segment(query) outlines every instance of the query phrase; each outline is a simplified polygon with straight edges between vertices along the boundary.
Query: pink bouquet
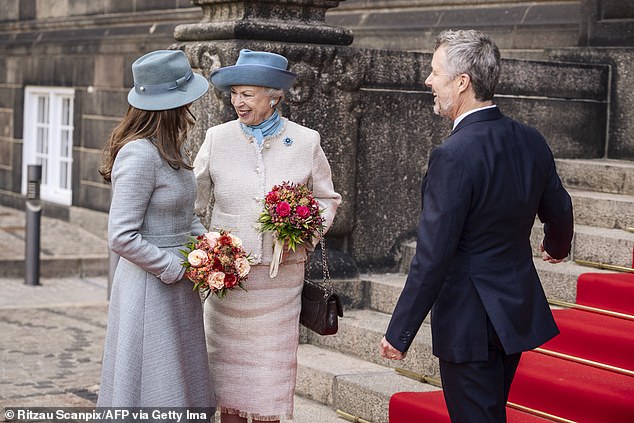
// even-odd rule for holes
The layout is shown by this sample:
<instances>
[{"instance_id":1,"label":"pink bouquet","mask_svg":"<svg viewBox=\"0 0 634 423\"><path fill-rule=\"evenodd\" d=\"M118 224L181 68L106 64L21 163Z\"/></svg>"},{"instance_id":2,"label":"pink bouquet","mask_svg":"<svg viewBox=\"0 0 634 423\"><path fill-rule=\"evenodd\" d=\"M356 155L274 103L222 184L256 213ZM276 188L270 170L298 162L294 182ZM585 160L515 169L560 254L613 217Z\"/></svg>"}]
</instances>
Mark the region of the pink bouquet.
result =
<instances>
[{"instance_id":1,"label":"pink bouquet","mask_svg":"<svg viewBox=\"0 0 634 423\"><path fill-rule=\"evenodd\" d=\"M219 230L206 233L195 238L186 245L186 249L181 251L185 258L182 264L186 268L185 276L194 283L194 290L198 290L207 297L212 293L222 298L231 290L237 287L246 290L243 285L247 278L250 271L250 258L242 246L242 241L237 237L224 230Z\"/></svg>"},{"instance_id":2,"label":"pink bouquet","mask_svg":"<svg viewBox=\"0 0 634 423\"><path fill-rule=\"evenodd\" d=\"M324 220L318 203L314 198L311 192L305 184L296 184L284 181L281 185L275 185L265 198L263 211L258 220L260 224L260 231L270 231L274 233L275 243L270 275L274 277L277 273L277 267L281 261L282 249L284 242L290 250L295 251L298 245L312 242L312 238L316 235L323 226Z\"/></svg>"}]
</instances>

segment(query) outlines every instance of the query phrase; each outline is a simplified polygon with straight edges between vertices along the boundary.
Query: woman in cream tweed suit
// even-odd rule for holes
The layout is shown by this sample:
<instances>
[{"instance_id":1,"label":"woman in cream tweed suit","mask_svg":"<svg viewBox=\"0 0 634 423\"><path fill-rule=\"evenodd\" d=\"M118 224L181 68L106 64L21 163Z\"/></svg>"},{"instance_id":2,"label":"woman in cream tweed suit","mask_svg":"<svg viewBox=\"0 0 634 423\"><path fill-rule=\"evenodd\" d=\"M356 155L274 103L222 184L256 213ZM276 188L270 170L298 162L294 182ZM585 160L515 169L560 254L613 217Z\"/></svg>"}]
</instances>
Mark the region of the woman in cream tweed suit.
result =
<instances>
[{"instance_id":1,"label":"woman in cream tweed suit","mask_svg":"<svg viewBox=\"0 0 634 423\"><path fill-rule=\"evenodd\" d=\"M239 119L210 128L194 162L194 170L198 184L197 213L203 214L211 206L210 226L229 230L242 239L245 248L256 261L245 284L248 292L234 291L221 300L209 296L204 306L207 341L212 378L223 423L244 422L250 417L255 421L275 421L292 418L296 376L299 321L306 249L300 246L294 253L286 251L275 278L268 275L273 248L272 233L258 233L257 222L262 209L264 197L275 185L286 181L307 184L324 210L326 229L332 222L342 197L334 191L329 164L321 147L319 133L281 117L276 109L283 97L283 90L291 87L296 75L287 70L287 58L273 53L242 50L235 66L220 68L211 74L211 82L218 90L231 90L231 101Z\"/></svg>"},{"instance_id":2,"label":"woman in cream tweed suit","mask_svg":"<svg viewBox=\"0 0 634 423\"><path fill-rule=\"evenodd\" d=\"M194 123L188 105L204 94L210 86L205 78L193 73L183 51L160 50L146 54L132 64L135 87L128 94L129 109L112 134L104 152L104 162L100 170L106 181L112 182L112 198L108 226L110 247L120 258L113 280L104 350L100 390L97 407L173 407L204 408L212 416L214 404L208 369L200 297L192 289L192 283L182 279L184 271L179 251L189 240L189 236L204 233L204 228L194 214L195 182L192 168L181 154L188 128Z\"/></svg>"}]
</instances>

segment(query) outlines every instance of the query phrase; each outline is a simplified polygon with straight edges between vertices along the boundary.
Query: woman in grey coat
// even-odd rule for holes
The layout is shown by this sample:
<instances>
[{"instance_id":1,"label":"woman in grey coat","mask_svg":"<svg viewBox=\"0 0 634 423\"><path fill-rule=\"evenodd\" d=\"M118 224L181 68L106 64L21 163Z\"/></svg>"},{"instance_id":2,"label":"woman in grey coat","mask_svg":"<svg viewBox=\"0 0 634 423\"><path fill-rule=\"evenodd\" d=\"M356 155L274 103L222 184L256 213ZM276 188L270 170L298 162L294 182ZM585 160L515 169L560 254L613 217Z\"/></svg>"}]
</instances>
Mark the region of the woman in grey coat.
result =
<instances>
[{"instance_id":1,"label":"woman in grey coat","mask_svg":"<svg viewBox=\"0 0 634 423\"><path fill-rule=\"evenodd\" d=\"M190 236L204 233L204 228L194 214L196 186L192 167L182 153L188 130L194 122L188 106L208 90L208 81L193 72L183 51L160 50L149 53L136 60L132 66L135 85L128 94L129 109L123 119L113 131L104 152L104 159L100 172L105 180L112 183L112 198L108 227L110 248L120 256L113 282L108 317L98 407L172 407L205 408L210 417L214 410L213 393L209 376L202 310L198 293L192 290L192 283L183 279L182 257L179 252L189 240Z\"/></svg>"}]
</instances>

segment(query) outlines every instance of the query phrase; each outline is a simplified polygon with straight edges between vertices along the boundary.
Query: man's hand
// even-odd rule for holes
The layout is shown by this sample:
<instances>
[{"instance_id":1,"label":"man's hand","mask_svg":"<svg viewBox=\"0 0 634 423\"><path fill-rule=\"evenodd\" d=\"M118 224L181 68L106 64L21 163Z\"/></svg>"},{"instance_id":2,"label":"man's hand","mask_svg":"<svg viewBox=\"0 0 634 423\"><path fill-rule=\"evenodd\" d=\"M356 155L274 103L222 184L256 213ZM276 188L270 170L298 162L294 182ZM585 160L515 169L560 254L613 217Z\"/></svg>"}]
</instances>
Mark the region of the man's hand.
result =
<instances>
[{"instance_id":1,"label":"man's hand","mask_svg":"<svg viewBox=\"0 0 634 423\"><path fill-rule=\"evenodd\" d=\"M396 349L387 341L384 336L380 343L379 350L381 357L394 360L400 360L404 359L407 353L403 353Z\"/></svg>"},{"instance_id":2,"label":"man's hand","mask_svg":"<svg viewBox=\"0 0 634 423\"><path fill-rule=\"evenodd\" d=\"M542 253L542 259L545 261L550 263L555 264L559 263L563 261L563 259L556 259L550 256L550 254L544 249L543 240L540 244L540 250Z\"/></svg>"}]
</instances>

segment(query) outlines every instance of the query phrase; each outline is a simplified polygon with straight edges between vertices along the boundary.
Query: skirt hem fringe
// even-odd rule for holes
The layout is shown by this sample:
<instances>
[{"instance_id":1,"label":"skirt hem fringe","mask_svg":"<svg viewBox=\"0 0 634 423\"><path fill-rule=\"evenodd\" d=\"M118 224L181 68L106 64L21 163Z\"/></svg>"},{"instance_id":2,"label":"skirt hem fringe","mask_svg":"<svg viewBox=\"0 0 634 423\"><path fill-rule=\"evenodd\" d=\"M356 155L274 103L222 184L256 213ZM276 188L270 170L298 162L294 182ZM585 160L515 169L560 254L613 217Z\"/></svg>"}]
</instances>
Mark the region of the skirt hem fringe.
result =
<instances>
[{"instance_id":1,"label":"skirt hem fringe","mask_svg":"<svg viewBox=\"0 0 634 423\"><path fill-rule=\"evenodd\" d=\"M237 410L236 409L222 406L217 406L217 410L218 410L222 413L234 415L238 415L240 417L248 419L249 418L256 420L263 421L270 421L293 420L293 414L278 415L272 416L270 415L266 416L255 413Z\"/></svg>"}]
</instances>

